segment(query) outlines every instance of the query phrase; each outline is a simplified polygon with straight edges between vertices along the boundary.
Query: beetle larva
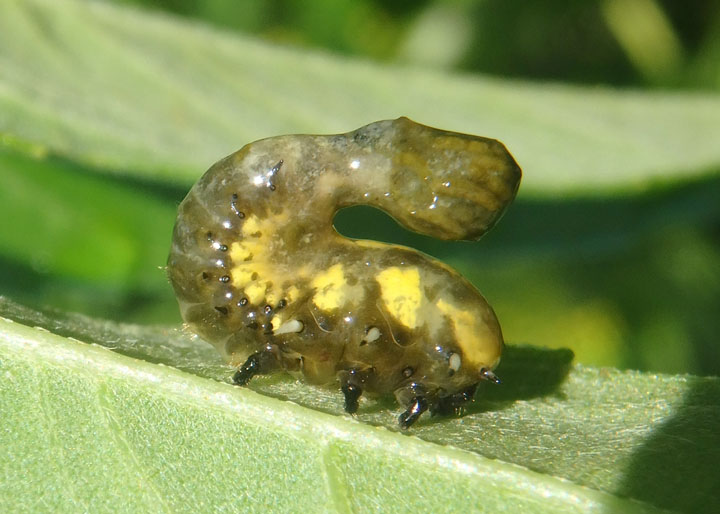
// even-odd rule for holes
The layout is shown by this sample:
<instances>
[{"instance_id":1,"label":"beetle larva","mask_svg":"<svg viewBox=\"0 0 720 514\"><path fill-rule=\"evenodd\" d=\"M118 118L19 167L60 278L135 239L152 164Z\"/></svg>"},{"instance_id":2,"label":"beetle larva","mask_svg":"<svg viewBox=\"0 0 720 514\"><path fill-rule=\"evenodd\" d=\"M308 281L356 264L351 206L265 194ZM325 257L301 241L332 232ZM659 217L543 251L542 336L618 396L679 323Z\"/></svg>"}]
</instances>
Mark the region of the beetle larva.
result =
<instances>
[{"instance_id":1,"label":"beetle larva","mask_svg":"<svg viewBox=\"0 0 720 514\"><path fill-rule=\"evenodd\" d=\"M255 375L281 370L301 373L308 382L322 384L339 381L348 413L355 413L362 393L393 393L404 410L399 419L400 428L410 427L424 411L450 413L472 398L479 380L499 381L493 373L504 345L501 330L493 310L475 288L450 267L410 248L342 237L333 229L333 216L342 207L363 204L379 207L409 229L442 239L476 239L492 227L515 196L522 172L504 146L496 140L435 129L403 118L373 123L347 134L278 136L254 142L213 165L180 204L167 268L185 321L190 329L215 345L237 369L234 382L243 386Z\"/></svg>"}]
</instances>

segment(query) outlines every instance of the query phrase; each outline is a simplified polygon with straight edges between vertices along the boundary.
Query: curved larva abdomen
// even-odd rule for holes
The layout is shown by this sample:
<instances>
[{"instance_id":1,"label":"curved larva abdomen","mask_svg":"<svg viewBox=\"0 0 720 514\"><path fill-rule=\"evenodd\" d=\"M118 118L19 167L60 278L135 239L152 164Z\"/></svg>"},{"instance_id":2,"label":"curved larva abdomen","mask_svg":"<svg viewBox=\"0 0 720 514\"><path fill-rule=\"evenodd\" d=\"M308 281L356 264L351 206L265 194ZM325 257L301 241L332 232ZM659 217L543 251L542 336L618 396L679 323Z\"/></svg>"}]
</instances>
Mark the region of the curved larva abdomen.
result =
<instances>
[{"instance_id":1,"label":"curved larva abdomen","mask_svg":"<svg viewBox=\"0 0 720 514\"><path fill-rule=\"evenodd\" d=\"M522 172L504 146L495 140L439 130L401 119L377 122L346 134L325 136L300 135L276 137L254 142L215 164L195 185L180 206L167 268L184 318L191 329L216 346L238 370L234 381L244 385L253 375L277 370L300 371L310 383L340 382L347 412L355 412L362 392L393 393L406 410L400 417L400 427L407 428L428 408L433 412L451 412L470 399L479 380L497 380L492 371L499 361L503 345L501 330L493 311L477 290L452 269L412 249L369 241L353 241L338 235L331 223L339 208L363 203L381 208L410 229L442 239L476 239L491 228L514 198Z\"/></svg>"}]
</instances>

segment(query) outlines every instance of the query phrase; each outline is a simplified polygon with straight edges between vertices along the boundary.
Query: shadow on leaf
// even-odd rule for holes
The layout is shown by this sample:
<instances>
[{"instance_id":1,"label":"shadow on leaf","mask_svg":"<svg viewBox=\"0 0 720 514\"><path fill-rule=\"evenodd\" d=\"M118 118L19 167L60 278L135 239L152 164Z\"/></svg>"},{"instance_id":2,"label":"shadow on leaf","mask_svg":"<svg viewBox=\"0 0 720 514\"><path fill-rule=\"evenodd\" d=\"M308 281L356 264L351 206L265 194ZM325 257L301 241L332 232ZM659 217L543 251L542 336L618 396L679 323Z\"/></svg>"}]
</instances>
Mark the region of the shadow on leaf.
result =
<instances>
[{"instance_id":1,"label":"shadow on leaf","mask_svg":"<svg viewBox=\"0 0 720 514\"><path fill-rule=\"evenodd\" d=\"M674 415L652 432L648 439L635 452L622 485L617 492L621 495L644 501L661 508L690 513L703 512L720 512L720 379L713 380L690 378L690 387Z\"/></svg>"}]
</instances>

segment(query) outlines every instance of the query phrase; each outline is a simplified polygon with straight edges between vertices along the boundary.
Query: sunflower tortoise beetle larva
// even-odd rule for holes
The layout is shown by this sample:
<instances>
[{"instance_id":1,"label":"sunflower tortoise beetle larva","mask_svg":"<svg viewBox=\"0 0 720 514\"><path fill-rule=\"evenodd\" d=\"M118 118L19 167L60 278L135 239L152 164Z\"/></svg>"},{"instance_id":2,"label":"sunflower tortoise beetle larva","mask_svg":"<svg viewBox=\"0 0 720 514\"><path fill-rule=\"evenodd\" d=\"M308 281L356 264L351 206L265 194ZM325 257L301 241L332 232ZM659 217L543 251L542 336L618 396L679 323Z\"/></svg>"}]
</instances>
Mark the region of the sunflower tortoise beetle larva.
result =
<instances>
[{"instance_id":1,"label":"sunflower tortoise beetle larva","mask_svg":"<svg viewBox=\"0 0 720 514\"><path fill-rule=\"evenodd\" d=\"M306 381L320 385L339 381L348 413L356 413L361 393L393 394L405 410L399 417L400 428L407 429L428 409L434 414L452 413L472 399L479 380L500 381L493 373L504 345L500 326L491 307L472 285L447 265L407 247L345 238L335 231L332 218L341 207L364 204L380 208L409 229L441 239L477 239L493 226L516 195L522 172L505 147L496 140L430 128L403 117L373 123L347 134L278 136L254 142L213 165L180 203L167 270L188 328L216 346L237 370L233 382L243 386L254 376L280 370L301 373Z\"/></svg>"}]
</instances>

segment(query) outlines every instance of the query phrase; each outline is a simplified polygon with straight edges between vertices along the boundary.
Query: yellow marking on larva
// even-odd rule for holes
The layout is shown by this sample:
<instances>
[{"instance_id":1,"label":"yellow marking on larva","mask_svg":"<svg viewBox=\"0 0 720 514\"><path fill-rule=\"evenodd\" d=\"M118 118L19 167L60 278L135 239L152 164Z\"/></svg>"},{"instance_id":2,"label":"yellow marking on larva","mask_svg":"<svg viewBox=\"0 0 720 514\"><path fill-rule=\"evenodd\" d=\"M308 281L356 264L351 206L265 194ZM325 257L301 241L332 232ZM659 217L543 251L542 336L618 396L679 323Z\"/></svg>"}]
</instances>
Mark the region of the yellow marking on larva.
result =
<instances>
[{"instance_id":1,"label":"yellow marking on larva","mask_svg":"<svg viewBox=\"0 0 720 514\"><path fill-rule=\"evenodd\" d=\"M267 286L267 282L256 282L251 284L244 289L244 293L247 298L251 304L260 304L265 298Z\"/></svg>"},{"instance_id":2,"label":"yellow marking on larva","mask_svg":"<svg viewBox=\"0 0 720 514\"><path fill-rule=\"evenodd\" d=\"M272 306L277 304L280 300L280 296L275 289L276 288L271 287L269 283L267 285L266 299L265 297L266 303Z\"/></svg>"},{"instance_id":3,"label":"yellow marking on larva","mask_svg":"<svg viewBox=\"0 0 720 514\"><path fill-rule=\"evenodd\" d=\"M421 306L423 295L420 285L419 269L413 267L407 268L391 267L377 274L376 279L381 288L381 296L389 313L402 324L411 329L416 328L418 324L417 313Z\"/></svg>"},{"instance_id":4,"label":"yellow marking on larva","mask_svg":"<svg viewBox=\"0 0 720 514\"><path fill-rule=\"evenodd\" d=\"M273 289L269 281L259 278L273 275L268 274L267 266L252 262L250 263L244 263L233 267L231 273L233 286L242 292L252 304L269 303L276 303L279 299ZM272 296L273 300L269 300Z\"/></svg>"},{"instance_id":5,"label":"yellow marking on larva","mask_svg":"<svg viewBox=\"0 0 720 514\"><path fill-rule=\"evenodd\" d=\"M300 289L295 286L291 286L287 291L286 295L287 299L289 302L293 302L297 301L300 297L301 293Z\"/></svg>"},{"instance_id":6,"label":"yellow marking on larva","mask_svg":"<svg viewBox=\"0 0 720 514\"><path fill-rule=\"evenodd\" d=\"M242 228L242 232L245 237L248 237L258 232L261 232L261 228L260 223L257 216L253 215L247 217L243 223Z\"/></svg>"},{"instance_id":7,"label":"yellow marking on larva","mask_svg":"<svg viewBox=\"0 0 720 514\"><path fill-rule=\"evenodd\" d=\"M235 262L241 262L251 256L251 252L247 244L240 242L234 242L231 246L230 251L230 255L231 259Z\"/></svg>"},{"instance_id":8,"label":"yellow marking on larva","mask_svg":"<svg viewBox=\"0 0 720 514\"><path fill-rule=\"evenodd\" d=\"M387 243L381 243L376 241L368 240L356 240L354 243L361 247L375 249L383 250L387 250Z\"/></svg>"},{"instance_id":9,"label":"yellow marking on larva","mask_svg":"<svg viewBox=\"0 0 720 514\"><path fill-rule=\"evenodd\" d=\"M261 240L256 239L254 240L248 240L235 242L231 245L230 256L235 263L240 263L250 258L254 260L259 260L263 259L266 252L266 245L261 242Z\"/></svg>"},{"instance_id":10,"label":"yellow marking on larva","mask_svg":"<svg viewBox=\"0 0 720 514\"><path fill-rule=\"evenodd\" d=\"M461 349L463 358L470 367L493 367L498 360L501 349L496 337L489 329L477 312L473 312L458 307L440 298L436 303L439 310L449 318L455 335L455 340Z\"/></svg>"},{"instance_id":11,"label":"yellow marking on larva","mask_svg":"<svg viewBox=\"0 0 720 514\"><path fill-rule=\"evenodd\" d=\"M232 242L229 254L234 264L231 271L232 285L241 291L250 303L257 305L268 303L275 305L280 298L266 277L274 276L272 267L267 260L266 246L259 239L247 240ZM249 216L243 225L243 232L249 235L263 229L257 216Z\"/></svg>"},{"instance_id":12,"label":"yellow marking on larva","mask_svg":"<svg viewBox=\"0 0 720 514\"><path fill-rule=\"evenodd\" d=\"M324 272L319 274L311 283L312 287L317 290L312 300L319 309L326 311L331 311L339 308L346 302L346 287L347 283L344 274L343 264L337 263Z\"/></svg>"},{"instance_id":13,"label":"yellow marking on larva","mask_svg":"<svg viewBox=\"0 0 720 514\"><path fill-rule=\"evenodd\" d=\"M276 330L281 326L283 322L283 318L282 314L276 314L271 318L271 322L273 326L274 330Z\"/></svg>"},{"instance_id":14,"label":"yellow marking on larva","mask_svg":"<svg viewBox=\"0 0 720 514\"><path fill-rule=\"evenodd\" d=\"M242 289L247 285L252 282L252 277L254 273L250 266L246 265L241 265L233 267L232 272L232 284L235 288Z\"/></svg>"}]
</instances>

